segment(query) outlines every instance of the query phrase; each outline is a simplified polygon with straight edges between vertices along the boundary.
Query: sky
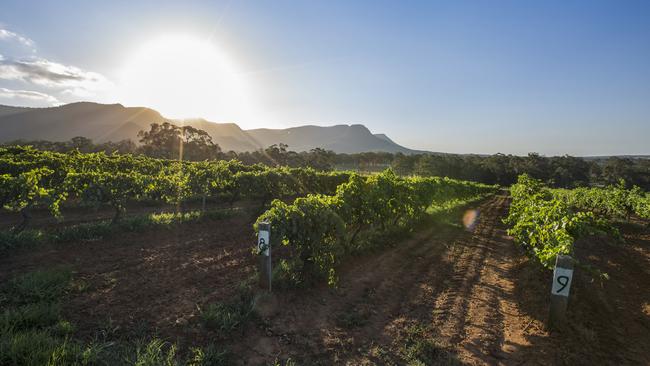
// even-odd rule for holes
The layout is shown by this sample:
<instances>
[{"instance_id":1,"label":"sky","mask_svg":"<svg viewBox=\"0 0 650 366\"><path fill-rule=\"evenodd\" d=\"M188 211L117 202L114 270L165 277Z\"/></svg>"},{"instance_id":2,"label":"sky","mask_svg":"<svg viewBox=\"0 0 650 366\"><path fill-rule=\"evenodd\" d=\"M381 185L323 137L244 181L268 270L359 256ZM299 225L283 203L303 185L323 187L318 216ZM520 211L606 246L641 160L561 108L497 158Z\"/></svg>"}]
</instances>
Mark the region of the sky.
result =
<instances>
[{"instance_id":1,"label":"sky","mask_svg":"<svg viewBox=\"0 0 650 366\"><path fill-rule=\"evenodd\" d=\"M236 122L243 128L282 128L305 125L365 124L373 133L385 133L399 144L415 149L456 153L494 153L564 155L650 154L650 1L486 1L248 1L60 1L2 0L0 15L0 105L53 106L76 101L92 101L154 108L169 118L203 117L214 122Z\"/></svg>"}]
</instances>

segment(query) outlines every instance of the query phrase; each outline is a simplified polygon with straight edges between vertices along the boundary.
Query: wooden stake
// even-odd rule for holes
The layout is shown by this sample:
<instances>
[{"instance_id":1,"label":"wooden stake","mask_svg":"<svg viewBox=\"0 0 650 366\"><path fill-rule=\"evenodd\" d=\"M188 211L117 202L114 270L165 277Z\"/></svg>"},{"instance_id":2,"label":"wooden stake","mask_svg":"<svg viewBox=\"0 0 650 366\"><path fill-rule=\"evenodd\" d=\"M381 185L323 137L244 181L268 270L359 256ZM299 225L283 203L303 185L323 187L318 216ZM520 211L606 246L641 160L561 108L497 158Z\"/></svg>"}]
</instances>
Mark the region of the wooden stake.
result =
<instances>
[{"instance_id":1,"label":"wooden stake","mask_svg":"<svg viewBox=\"0 0 650 366\"><path fill-rule=\"evenodd\" d=\"M258 223L258 243L257 243L259 251L259 286L262 288L267 288L269 292L273 289L271 288L272 274L271 253L270 238L270 224L267 222Z\"/></svg>"},{"instance_id":2,"label":"wooden stake","mask_svg":"<svg viewBox=\"0 0 650 366\"><path fill-rule=\"evenodd\" d=\"M549 319L549 328L554 329L563 329L566 324L566 311L568 303L570 288L573 275L574 262L570 256L562 255L558 255L556 259L556 263L553 275L553 282L551 292L551 299Z\"/></svg>"}]
</instances>

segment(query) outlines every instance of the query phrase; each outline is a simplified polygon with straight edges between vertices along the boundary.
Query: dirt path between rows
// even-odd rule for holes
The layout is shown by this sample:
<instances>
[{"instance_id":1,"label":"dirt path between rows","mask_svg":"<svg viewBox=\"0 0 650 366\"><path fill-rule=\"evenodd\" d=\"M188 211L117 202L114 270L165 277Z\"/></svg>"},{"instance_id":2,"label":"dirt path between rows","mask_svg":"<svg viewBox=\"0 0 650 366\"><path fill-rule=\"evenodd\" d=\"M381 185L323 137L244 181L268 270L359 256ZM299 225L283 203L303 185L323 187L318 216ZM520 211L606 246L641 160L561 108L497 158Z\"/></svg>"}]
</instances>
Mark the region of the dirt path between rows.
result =
<instances>
[{"instance_id":1,"label":"dirt path between rows","mask_svg":"<svg viewBox=\"0 0 650 366\"><path fill-rule=\"evenodd\" d=\"M241 365L259 365L290 359L301 365L408 365L457 364L484 365L615 364L648 364L650 332L642 333L650 324L647 314L648 302L643 290L648 270L642 272L643 278L638 277L639 266L647 262L650 249L647 242L624 249L603 244L598 247L604 252L620 254L620 258L611 255L611 265L618 268L617 262L625 262L641 282L631 296L619 295L628 302L617 309L609 306L610 313L593 310L609 308L601 303L603 288L581 273L575 291L581 298L574 300L569 315L572 319L567 332L549 332L546 328L551 274L526 258L508 235L501 219L507 214L508 198L500 194L479 205L480 219L471 233L459 225L433 223L403 242L376 255L353 261L340 271L341 282L337 289L321 288L292 293L284 292L262 301L263 319L247 330L243 338L232 346ZM618 281L630 281L623 272L606 284L610 288L619 288ZM611 334L623 335L628 343L610 342ZM623 251L643 252L636 260Z\"/></svg>"},{"instance_id":2,"label":"dirt path between rows","mask_svg":"<svg viewBox=\"0 0 650 366\"><path fill-rule=\"evenodd\" d=\"M501 218L507 210L507 197L498 195L479 207L480 219L473 232L449 225L434 225L416 234L413 238L370 259L355 261L342 271L342 281L338 289L318 289L306 294L281 295L276 298L278 311L265 320L264 326L251 330L238 354L250 354L249 359L242 359L240 363L254 365L279 359L291 358L301 363L340 364L403 364L414 358L426 363L431 356L437 361L486 364L508 363L517 364L522 361L522 350L529 345L523 335L532 319L520 314L513 293L513 260L519 256L513 243L506 237ZM409 356L409 344L419 341L434 343L435 354Z\"/></svg>"}]
</instances>

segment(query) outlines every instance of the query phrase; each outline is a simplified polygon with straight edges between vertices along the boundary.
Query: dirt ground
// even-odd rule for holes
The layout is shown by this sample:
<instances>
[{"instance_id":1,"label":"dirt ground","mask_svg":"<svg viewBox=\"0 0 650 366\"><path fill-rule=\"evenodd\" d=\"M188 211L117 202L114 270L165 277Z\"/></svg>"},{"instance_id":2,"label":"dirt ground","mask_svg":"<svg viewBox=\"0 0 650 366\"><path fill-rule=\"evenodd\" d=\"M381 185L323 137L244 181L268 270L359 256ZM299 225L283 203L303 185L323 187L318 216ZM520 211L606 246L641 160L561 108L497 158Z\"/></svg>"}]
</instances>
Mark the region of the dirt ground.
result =
<instances>
[{"instance_id":1,"label":"dirt ground","mask_svg":"<svg viewBox=\"0 0 650 366\"><path fill-rule=\"evenodd\" d=\"M550 332L546 329L549 301L551 273L529 262L506 234L501 218L507 213L508 199L499 195L480 206L480 220L472 233L454 226L436 225L417 233L414 237L376 256L352 261L341 272L339 289L318 288L305 293L280 293L265 302L272 304L271 309L264 308L267 317L258 325L249 329L244 338L234 346L242 365L257 365L290 358L299 364L400 365L407 363L412 329L422 329L417 335L434 343L433 363L447 364L534 365L563 364L650 364L650 315L648 311L650 290L650 233L647 229L628 236L628 244L620 246L602 241L591 246L580 243L579 256L601 265L612 277L607 283L591 282L591 276L578 271L569 306L569 325L564 332Z\"/></svg>"},{"instance_id":2,"label":"dirt ground","mask_svg":"<svg viewBox=\"0 0 650 366\"><path fill-rule=\"evenodd\" d=\"M572 364L650 365L650 229L639 224L622 226L626 244L603 238L591 238L578 242L578 257L608 272L610 281L595 280L584 270L577 269L572 286L566 330L550 332L545 328L548 313L551 273L528 260L507 235L501 219L507 213L508 197L496 196L480 204L478 224L470 232L460 224L432 223L382 251L349 261L339 270L340 284L334 289L325 286L308 290L282 291L258 299L257 308L260 316L235 335L217 342L232 351L239 365L263 365L290 358L299 364L404 365L413 360L413 354L425 354L432 363L453 364L525 365ZM230 298L241 282L254 275L252 218L239 216L221 220L189 223L162 230L132 233L109 239L45 247L0 258L0 281L27 271L61 265L73 267L80 290L64 305L65 315L77 328L79 337L90 338L100 329L126 333L151 332L182 344L201 344L216 338L198 324L197 316L202 305Z\"/></svg>"},{"instance_id":3,"label":"dirt ground","mask_svg":"<svg viewBox=\"0 0 650 366\"><path fill-rule=\"evenodd\" d=\"M128 233L107 239L52 245L0 259L0 281L28 271L59 266L70 268L74 271L75 287L81 287L64 306L64 318L73 322L78 329L78 336L90 339L99 331L109 330L117 335L152 332L170 340L200 341L204 336L196 326L200 305L221 301L230 297L237 289L241 283L252 276L255 269L250 247L255 241L252 230L252 220L247 216L242 215L226 219L188 223L154 231Z\"/></svg>"}]
</instances>

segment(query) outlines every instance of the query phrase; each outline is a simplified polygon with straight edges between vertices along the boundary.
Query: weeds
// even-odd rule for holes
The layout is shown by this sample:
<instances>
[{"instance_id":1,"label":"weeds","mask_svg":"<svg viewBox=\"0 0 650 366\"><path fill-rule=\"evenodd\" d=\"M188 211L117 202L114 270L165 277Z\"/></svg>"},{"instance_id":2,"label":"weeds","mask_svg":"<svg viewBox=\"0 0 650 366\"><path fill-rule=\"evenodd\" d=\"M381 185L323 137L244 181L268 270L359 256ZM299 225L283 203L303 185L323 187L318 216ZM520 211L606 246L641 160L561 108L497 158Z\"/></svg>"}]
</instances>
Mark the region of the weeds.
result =
<instances>
[{"instance_id":1,"label":"weeds","mask_svg":"<svg viewBox=\"0 0 650 366\"><path fill-rule=\"evenodd\" d=\"M59 320L56 324L53 329L53 331L56 335L63 336L68 336L73 334L75 330L75 329L74 325L70 322L66 320Z\"/></svg>"},{"instance_id":2,"label":"weeds","mask_svg":"<svg viewBox=\"0 0 650 366\"><path fill-rule=\"evenodd\" d=\"M240 327L243 323L249 319L252 314L252 303L236 301L232 303L221 303L211 304L202 310L201 317L203 323L207 328L215 331L222 335L227 335Z\"/></svg>"},{"instance_id":3,"label":"weeds","mask_svg":"<svg viewBox=\"0 0 650 366\"><path fill-rule=\"evenodd\" d=\"M167 366L186 365L190 366L227 365L231 364L231 356L227 351L219 349L212 345L202 348L198 347L190 348L187 357L180 355L176 344L156 338L148 339L143 336L139 341L106 341L110 338L115 338L118 327L111 322L106 326L109 330L104 333L103 341L86 343L73 339L75 328L73 324L61 318L60 304L67 292L77 289L70 270L65 268L54 269L32 272L11 279L0 290L0 304L3 310L0 314L0 365L24 365L28 366L55 365L86 365L103 364L108 365ZM252 297L247 287L243 287L236 299L225 311L216 311L222 319L216 322L227 332L237 329L249 316L252 310Z\"/></svg>"},{"instance_id":4,"label":"weeds","mask_svg":"<svg viewBox=\"0 0 650 366\"><path fill-rule=\"evenodd\" d=\"M349 329L363 326L367 324L372 313L366 308L362 308L358 309L353 306L340 314L337 319L337 323L342 327Z\"/></svg>"},{"instance_id":5,"label":"weeds","mask_svg":"<svg viewBox=\"0 0 650 366\"><path fill-rule=\"evenodd\" d=\"M449 365L455 365L459 363L455 356L439 345L433 337L429 335L430 331L424 327L419 325L415 325L406 329L406 334L401 343L400 354L409 366L420 366L444 364Z\"/></svg>"},{"instance_id":6,"label":"weeds","mask_svg":"<svg viewBox=\"0 0 650 366\"><path fill-rule=\"evenodd\" d=\"M50 326L54 324L58 321L60 314L60 308L59 303L41 302L18 306L14 308L8 308L2 313L1 324L6 327L22 329L27 328L40 328Z\"/></svg>"},{"instance_id":7,"label":"weeds","mask_svg":"<svg viewBox=\"0 0 650 366\"><path fill-rule=\"evenodd\" d=\"M210 345L204 348L191 348L191 358L187 361L187 366L223 366L231 364L232 355L227 351L219 349L213 345Z\"/></svg>"},{"instance_id":8,"label":"weeds","mask_svg":"<svg viewBox=\"0 0 650 366\"><path fill-rule=\"evenodd\" d=\"M230 209L231 210L219 210L202 212L198 211L193 211L182 213L158 213L124 218L114 224L108 220L78 224L60 228L53 231L35 230L29 230L18 233L10 232L0 232L0 252L42 244L46 242L61 243L100 239L127 232L136 232L153 228L163 228L185 223L203 220L221 220L232 216L238 211Z\"/></svg>"},{"instance_id":9,"label":"weeds","mask_svg":"<svg viewBox=\"0 0 650 366\"><path fill-rule=\"evenodd\" d=\"M158 339L154 339L144 346L138 346L136 349L136 359L133 366L174 366L178 364L176 360L176 344L168 344L168 343Z\"/></svg>"},{"instance_id":10,"label":"weeds","mask_svg":"<svg viewBox=\"0 0 650 366\"><path fill-rule=\"evenodd\" d=\"M71 283L71 270L64 268L31 272L12 279L1 289L4 309L0 318L0 364L40 365L49 364L60 364L60 360L67 359L71 354L73 344L66 341L62 342L55 336L71 329L72 325L60 322L60 300Z\"/></svg>"},{"instance_id":11,"label":"weeds","mask_svg":"<svg viewBox=\"0 0 650 366\"><path fill-rule=\"evenodd\" d=\"M13 279L9 281L4 291L9 302L16 303L32 303L42 301L54 301L61 297L69 285L72 277L71 271L67 268L56 268L49 270L42 270L28 273Z\"/></svg>"},{"instance_id":12,"label":"weeds","mask_svg":"<svg viewBox=\"0 0 650 366\"><path fill-rule=\"evenodd\" d=\"M2 327L0 335L0 364L7 365L44 365L48 363L50 356L58 346L58 341L46 330L27 330L21 331L14 328Z\"/></svg>"},{"instance_id":13,"label":"weeds","mask_svg":"<svg viewBox=\"0 0 650 366\"><path fill-rule=\"evenodd\" d=\"M297 364L293 359L289 358L283 361L282 360L276 359L273 364L269 364L269 366L297 366Z\"/></svg>"},{"instance_id":14,"label":"weeds","mask_svg":"<svg viewBox=\"0 0 650 366\"><path fill-rule=\"evenodd\" d=\"M30 247L41 243L45 240L43 231L37 230L25 230L18 233L11 231L4 231L0 232L0 252L11 250L17 248L21 248Z\"/></svg>"},{"instance_id":15,"label":"weeds","mask_svg":"<svg viewBox=\"0 0 650 366\"><path fill-rule=\"evenodd\" d=\"M201 320L204 326L209 329L215 331L220 335L224 336L238 329L254 315L253 309L254 305L253 295L249 284L243 284L236 295L230 301L220 303L210 304L201 310Z\"/></svg>"}]
</instances>

